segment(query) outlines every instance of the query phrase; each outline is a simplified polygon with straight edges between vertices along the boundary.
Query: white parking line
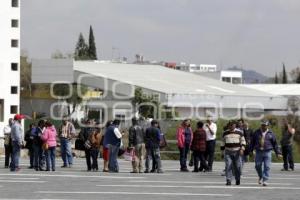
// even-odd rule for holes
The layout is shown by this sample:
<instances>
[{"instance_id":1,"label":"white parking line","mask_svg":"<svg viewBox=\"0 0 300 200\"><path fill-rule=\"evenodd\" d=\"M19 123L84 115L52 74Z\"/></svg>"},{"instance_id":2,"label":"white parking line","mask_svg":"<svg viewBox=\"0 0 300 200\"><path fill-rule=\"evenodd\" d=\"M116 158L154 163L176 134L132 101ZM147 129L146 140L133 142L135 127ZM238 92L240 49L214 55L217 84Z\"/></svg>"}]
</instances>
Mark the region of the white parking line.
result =
<instances>
[{"instance_id":1,"label":"white parking line","mask_svg":"<svg viewBox=\"0 0 300 200\"><path fill-rule=\"evenodd\" d=\"M196 193L156 193L138 192L95 192L77 191L38 191L34 193L45 194L98 194L117 195L140 195L159 196L206 196L225 197L232 197L232 195L230 194L214 194Z\"/></svg>"},{"instance_id":2,"label":"white parking line","mask_svg":"<svg viewBox=\"0 0 300 200\"><path fill-rule=\"evenodd\" d=\"M0 180L0 183L44 183L47 181L31 181L27 180L29 181L25 180Z\"/></svg>"},{"instance_id":3,"label":"white parking line","mask_svg":"<svg viewBox=\"0 0 300 200\"><path fill-rule=\"evenodd\" d=\"M102 187L112 187L135 188L182 188L201 189L271 189L290 190L299 190L300 188L300 187L265 187L259 186L255 187L247 186L188 186L184 185L180 186L168 185L97 185L95 186Z\"/></svg>"},{"instance_id":4,"label":"white parking line","mask_svg":"<svg viewBox=\"0 0 300 200\"><path fill-rule=\"evenodd\" d=\"M276 177L272 177L269 179L276 180L299 180L299 178L285 177L280 177L282 178ZM258 177L246 177L248 176L244 177L243 175L242 179L257 179L258 181Z\"/></svg>"},{"instance_id":5,"label":"white parking line","mask_svg":"<svg viewBox=\"0 0 300 200\"><path fill-rule=\"evenodd\" d=\"M10 178L4 177L0 177L0 180L4 179L7 180L38 180L41 178Z\"/></svg>"},{"instance_id":6,"label":"white parking line","mask_svg":"<svg viewBox=\"0 0 300 200\"><path fill-rule=\"evenodd\" d=\"M134 183L165 183L182 184L220 184L224 185L225 183L224 181L214 182L208 182L202 181L204 182L192 181L156 181L140 180L131 180L127 182ZM289 186L293 185L292 184L288 183L268 183L271 185ZM250 183L242 182L243 185L256 185L259 183Z\"/></svg>"},{"instance_id":7,"label":"white parking line","mask_svg":"<svg viewBox=\"0 0 300 200\"><path fill-rule=\"evenodd\" d=\"M91 176L79 175L71 174L67 175L61 174L0 174L0 176L24 176L41 177L59 177L76 178L93 178L110 179L143 179L146 177L138 177L114 176L105 176L97 175Z\"/></svg>"}]
</instances>

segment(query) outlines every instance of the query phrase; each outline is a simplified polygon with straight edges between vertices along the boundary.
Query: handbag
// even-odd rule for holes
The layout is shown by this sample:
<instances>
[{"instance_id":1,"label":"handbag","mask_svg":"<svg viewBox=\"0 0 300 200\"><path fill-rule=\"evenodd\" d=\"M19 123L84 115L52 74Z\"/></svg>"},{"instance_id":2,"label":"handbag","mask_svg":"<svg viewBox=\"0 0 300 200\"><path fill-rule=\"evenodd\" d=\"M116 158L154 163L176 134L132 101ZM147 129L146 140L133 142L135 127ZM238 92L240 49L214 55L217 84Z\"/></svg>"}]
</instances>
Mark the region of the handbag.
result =
<instances>
[{"instance_id":1,"label":"handbag","mask_svg":"<svg viewBox=\"0 0 300 200\"><path fill-rule=\"evenodd\" d=\"M133 149L128 149L124 152L123 156L126 162L127 161L131 161L131 162L135 161L135 150Z\"/></svg>"},{"instance_id":2,"label":"handbag","mask_svg":"<svg viewBox=\"0 0 300 200\"><path fill-rule=\"evenodd\" d=\"M78 138L78 139L75 140L75 150L84 151L85 150L84 141Z\"/></svg>"},{"instance_id":3,"label":"handbag","mask_svg":"<svg viewBox=\"0 0 300 200\"><path fill-rule=\"evenodd\" d=\"M125 152L125 148L124 147L123 142L121 139L120 147L118 153L118 157L122 156Z\"/></svg>"},{"instance_id":4,"label":"handbag","mask_svg":"<svg viewBox=\"0 0 300 200\"><path fill-rule=\"evenodd\" d=\"M48 150L49 147L47 142L45 142L44 144L43 142L42 148L44 151Z\"/></svg>"}]
</instances>

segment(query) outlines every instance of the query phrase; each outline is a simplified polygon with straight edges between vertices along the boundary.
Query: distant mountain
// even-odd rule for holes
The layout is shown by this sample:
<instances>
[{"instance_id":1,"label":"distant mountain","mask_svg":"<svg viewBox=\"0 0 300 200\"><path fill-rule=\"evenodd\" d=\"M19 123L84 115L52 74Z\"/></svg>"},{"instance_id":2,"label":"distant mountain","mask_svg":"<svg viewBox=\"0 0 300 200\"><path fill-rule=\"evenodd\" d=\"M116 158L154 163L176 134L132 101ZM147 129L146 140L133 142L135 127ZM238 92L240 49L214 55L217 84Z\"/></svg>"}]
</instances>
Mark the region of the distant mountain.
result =
<instances>
[{"instance_id":1,"label":"distant mountain","mask_svg":"<svg viewBox=\"0 0 300 200\"><path fill-rule=\"evenodd\" d=\"M228 68L228 70L241 70L243 74L243 80L245 84L258 83L266 83L269 79L270 81L270 77L268 77L256 71L252 70L247 70L236 67L230 67L232 68Z\"/></svg>"}]
</instances>

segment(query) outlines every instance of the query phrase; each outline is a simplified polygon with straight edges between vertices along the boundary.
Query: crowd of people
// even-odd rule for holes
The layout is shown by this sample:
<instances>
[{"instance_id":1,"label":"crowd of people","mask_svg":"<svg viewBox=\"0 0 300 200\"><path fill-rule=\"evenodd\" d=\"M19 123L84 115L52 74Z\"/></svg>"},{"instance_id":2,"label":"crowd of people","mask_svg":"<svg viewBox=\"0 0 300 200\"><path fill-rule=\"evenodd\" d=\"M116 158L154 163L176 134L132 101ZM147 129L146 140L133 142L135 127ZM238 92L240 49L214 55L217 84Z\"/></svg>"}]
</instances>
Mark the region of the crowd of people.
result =
<instances>
[{"instance_id":1,"label":"crowd of people","mask_svg":"<svg viewBox=\"0 0 300 200\"><path fill-rule=\"evenodd\" d=\"M129 155L132 165L132 169L131 173L163 173L160 150L168 145L157 120L152 120L148 126L141 126L140 121L136 118L132 118L132 125L129 129L128 140L128 145L124 149L123 139L125 133L119 130L120 120L116 119L106 123L105 127L101 127L92 120L86 120L84 124L77 135L76 130L72 122L64 118L58 132L50 120L40 120L37 125L31 123L23 138L23 130L21 123L24 116L17 114L14 118L9 120L9 124L4 128L5 142L5 168L10 168L11 171L19 171L20 167L19 163L21 148L24 147L28 149L30 160L30 164L29 168L38 171L55 171L56 149L59 140L61 158L63 162L62 168L71 168L73 164L72 139L76 137L75 145L75 149L80 150L85 152L87 171L99 171L98 160L100 153L103 159L103 172L119 173L118 157L124 154ZM270 171L272 159L272 151L273 149L278 158L283 158L284 163L282 171L294 170L294 165L292 148L293 138L295 130L289 123L285 122L280 143L282 148L280 149L275 135L269 127L269 121L262 121L260 126L256 130L249 128L249 124L242 119L235 121L230 120L224 128L221 140L221 154L224 159L225 167L224 173L226 177L226 185L230 185L234 176L236 185L240 185L244 163L249 161L249 157L254 155L255 167L258 177L258 183L267 187L270 175ZM198 121L196 125L196 129L192 131L191 120L186 118L177 129L176 137L179 152L180 172L189 172L188 165L194 168L192 172L211 172L213 169L213 163L215 156L217 129L217 125L209 118L204 122ZM191 150L191 159L188 158Z\"/></svg>"}]
</instances>

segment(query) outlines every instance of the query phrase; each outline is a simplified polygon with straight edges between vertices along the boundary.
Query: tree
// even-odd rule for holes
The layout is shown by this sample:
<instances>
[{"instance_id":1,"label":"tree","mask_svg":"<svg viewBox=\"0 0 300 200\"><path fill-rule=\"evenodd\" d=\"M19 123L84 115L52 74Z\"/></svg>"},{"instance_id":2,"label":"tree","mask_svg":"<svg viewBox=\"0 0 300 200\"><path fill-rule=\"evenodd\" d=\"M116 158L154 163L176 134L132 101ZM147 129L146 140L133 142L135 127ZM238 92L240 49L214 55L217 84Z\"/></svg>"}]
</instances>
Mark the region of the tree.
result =
<instances>
[{"instance_id":1,"label":"tree","mask_svg":"<svg viewBox=\"0 0 300 200\"><path fill-rule=\"evenodd\" d=\"M300 83L300 67L296 67L296 68L291 70L289 74L293 82L298 83Z\"/></svg>"},{"instance_id":2,"label":"tree","mask_svg":"<svg viewBox=\"0 0 300 200\"><path fill-rule=\"evenodd\" d=\"M75 112L78 104L82 103L83 99L83 98L78 92L78 90L80 90L82 95L84 95L87 91L88 90L86 86L80 85L74 83L71 88L72 92L69 98L62 98L61 100L65 101L71 105L72 111L68 105L68 114L69 116ZM54 92L56 96L64 96L64 97L69 95L70 89L68 84L56 84L53 89Z\"/></svg>"},{"instance_id":3,"label":"tree","mask_svg":"<svg viewBox=\"0 0 300 200\"><path fill-rule=\"evenodd\" d=\"M156 118L158 113L157 113L159 106L159 104L157 100L155 100L154 95L147 95L144 93L143 92L142 88L136 88L135 91L135 95L132 101L132 103L134 106L136 111L142 116L146 118L149 116L152 116Z\"/></svg>"},{"instance_id":4,"label":"tree","mask_svg":"<svg viewBox=\"0 0 300 200\"><path fill-rule=\"evenodd\" d=\"M91 60L97 60L97 52L96 47L95 40L93 32L92 26L90 26L89 37L88 55Z\"/></svg>"},{"instance_id":5,"label":"tree","mask_svg":"<svg viewBox=\"0 0 300 200\"><path fill-rule=\"evenodd\" d=\"M80 33L78 41L76 45L74 56L75 60L89 60L88 45L87 45L83 36L82 33Z\"/></svg>"},{"instance_id":6,"label":"tree","mask_svg":"<svg viewBox=\"0 0 300 200\"><path fill-rule=\"evenodd\" d=\"M299 72L297 76L296 83L298 83L299 85L300 81L300 74Z\"/></svg>"},{"instance_id":7,"label":"tree","mask_svg":"<svg viewBox=\"0 0 300 200\"><path fill-rule=\"evenodd\" d=\"M279 83L277 72L276 72L274 80L274 83L277 84Z\"/></svg>"},{"instance_id":8,"label":"tree","mask_svg":"<svg viewBox=\"0 0 300 200\"><path fill-rule=\"evenodd\" d=\"M282 82L283 84L287 84L288 83L286 69L285 70L285 65L283 62L283 70L282 74L283 72L282 77Z\"/></svg>"}]
</instances>

